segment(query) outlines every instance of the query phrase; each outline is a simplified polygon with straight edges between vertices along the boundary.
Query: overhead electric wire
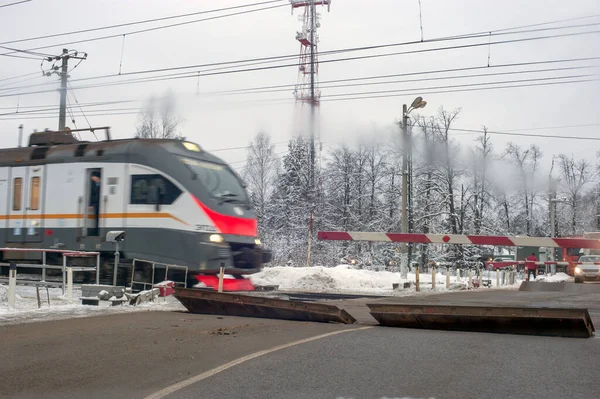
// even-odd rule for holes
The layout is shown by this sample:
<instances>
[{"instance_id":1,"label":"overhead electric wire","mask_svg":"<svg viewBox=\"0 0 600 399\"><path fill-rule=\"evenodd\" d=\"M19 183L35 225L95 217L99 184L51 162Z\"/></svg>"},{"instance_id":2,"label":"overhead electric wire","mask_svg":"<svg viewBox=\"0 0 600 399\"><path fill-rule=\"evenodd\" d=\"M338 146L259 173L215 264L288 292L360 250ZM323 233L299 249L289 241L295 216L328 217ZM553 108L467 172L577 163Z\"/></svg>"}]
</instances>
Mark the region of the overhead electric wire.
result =
<instances>
[{"instance_id":1,"label":"overhead electric wire","mask_svg":"<svg viewBox=\"0 0 600 399\"><path fill-rule=\"evenodd\" d=\"M278 8L286 6L286 8L290 4L280 4L282 5L277 5L242 11L200 19L155 27L122 33L108 35L100 37L72 41L30 48L29 50L36 50L57 47L102 40L118 37L127 36L174 27L212 20L241 15ZM7 55L13 53L3 53L2 55Z\"/></svg>"},{"instance_id":2,"label":"overhead electric wire","mask_svg":"<svg viewBox=\"0 0 600 399\"><path fill-rule=\"evenodd\" d=\"M598 74L583 74L579 75L559 76L540 78L534 78L510 80L506 81L492 82L468 83L459 85L435 86L434 87L422 88L422 90L434 90L450 88L469 87L476 87L486 85L509 84L515 83L534 82L549 80L570 79L593 77L600 77ZM389 93L396 93L416 90L411 88L409 89L381 90L382 91L360 92L365 95ZM336 97L343 97L353 95L356 93L338 93L336 94L331 94L324 96L325 98Z\"/></svg>"},{"instance_id":3,"label":"overhead electric wire","mask_svg":"<svg viewBox=\"0 0 600 399\"><path fill-rule=\"evenodd\" d=\"M527 87L550 86L565 84L581 83L596 82L600 81L600 79L581 79L583 80L559 82L550 82L531 84L515 85L491 87L485 87L481 88L453 90L439 91L425 92L414 88L412 93L396 94L388 94L365 96L361 96L361 93L346 93L348 97L342 98L327 99L321 100L319 101L323 102L359 100L396 97L415 95L427 95L442 94L462 92L466 92L501 89L518 88Z\"/></svg>"},{"instance_id":4,"label":"overhead electric wire","mask_svg":"<svg viewBox=\"0 0 600 399\"><path fill-rule=\"evenodd\" d=\"M31 1L33 0L21 0L16 2L5 4L0 5L0 8L4 8L7 7L21 4L26 3Z\"/></svg>"},{"instance_id":5,"label":"overhead electric wire","mask_svg":"<svg viewBox=\"0 0 600 399\"><path fill-rule=\"evenodd\" d=\"M573 136L555 135L548 135L528 133L518 133L506 131L499 131L487 130L486 133L496 135L506 135L511 136L530 137L545 138L558 139L584 140L600 141L600 137ZM483 132L480 130L470 129L450 128L447 130L454 131L467 132L474 133L478 133L482 134Z\"/></svg>"},{"instance_id":6,"label":"overhead electric wire","mask_svg":"<svg viewBox=\"0 0 600 399\"><path fill-rule=\"evenodd\" d=\"M286 0L271 0L269 1L265 1L254 3L228 7L224 8L201 11L170 16L143 20L112 25L66 32L26 38L22 39L18 39L0 42L0 45L23 42L58 37L62 36L93 32L103 30L149 23L157 22L167 20L187 17L217 12L228 11L236 9L245 8L274 3L280 3Z\"/></svg>"},{"instance_id":7,"label":"overhead electric wire","mask_svg":"<svg viewBox=\"0 0 600 399\"><path fill-rule=\"evenodd\" d=\"M106 75L76 79L72 79L71 82L76 82L114 77L119 78L123 76L152 73L195 68L202 68L216 66L246 63L256 61L263 61L274 62L280 60L297 58L297 55L286 55L284 56L275 56L250 59L218 62L203 64L150 70ZM455 46L451 47L441 47L430 49L424 49L406 52L381 54L366 56L321 61L321 63L335 62L378 57L432 51L444 50L457 48L461 48L464 46ZM396 43L372 46L349 48L321 52L321 56L346 52L367 50L385 47L415 44L420 42L403 42L401 43ZM219 73L207 73L213 71L220 71L221 67L209 70L189 72L183 72L175 74L162 75L166 77L190 78L192 77L211 76ZM226 71L221 73L232 73L254 71L266 69L270 69L290 67L297 67L297 61L292 64L271 66L266 68L248 68L241 70ZM509 43L515 41L543 39L548 37L538 37L538 38L515 39L507 41L488 43L490 42L466 45L467 47L484 46L502 43ZM560 37L563 35L554 35L549 37ZM34 86L22 86L19 88L26 88ZM428 41L434 41L442 39L431 39ZM157 77L150 77L147 79L152 79ZM586 32L576 34L586 34ZM49 83L43 85L53 84Z\"/></svg>"},{"instance_id":8,"label":"overhead electric wire","mask_svg":"<svg viewBox=\"0 0 600 399\"><path fill-rule=\"evenodd\" d=\"M256 68L239 69L231 71L210 72L200 73L193 73L189 75L179 76L162 79L160 78L150 77L145 80L135 79L131 81L124 80L124 81L111 82L94 85L82 86L76 88L83 89L97 87L105 87L117 85L121 85L130 83L149 82L164 80L171 80L189 78L194 78L206 76L210 76L259 71L276 69L288 67L297 67L297 63L292 64L287 64ZM439 51L488 45L488 43L477 43L474 44L451 46L428 49L412 50L408 51L391 53L342 58L322 61L320 63L342 62L382 57L386 56L410 54L435 51ZM503 41L493 42L490 44L502 44L559 37L571 36L576 34L561 34L548 36L507 40ZM38 94L48 92L48 90L37 91L11 94L12 95L0 95L0 97L4 97L18 95ZM600 33L600 30L591 32L577 33L578 34L583 34ZM176 69L184 68L183 66Z\"/></svg>"}]
</instances>

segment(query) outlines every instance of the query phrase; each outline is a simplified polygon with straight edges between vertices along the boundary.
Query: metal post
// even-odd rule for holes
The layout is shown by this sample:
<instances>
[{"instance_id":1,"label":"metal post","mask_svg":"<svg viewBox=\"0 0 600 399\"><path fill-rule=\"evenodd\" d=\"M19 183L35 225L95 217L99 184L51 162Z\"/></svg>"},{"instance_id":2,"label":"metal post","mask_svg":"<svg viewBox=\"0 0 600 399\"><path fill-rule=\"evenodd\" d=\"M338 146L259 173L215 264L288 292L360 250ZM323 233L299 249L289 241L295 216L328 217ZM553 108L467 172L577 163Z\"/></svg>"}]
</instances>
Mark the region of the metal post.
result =
<instances>
[{"instance_id":1,"label":"metal post","mask_svg":"<svg viewBox=\"0 0 600 399\"><path fill-rule=\"evenodd\" d=\"M435 264L432 268L431 276L432 280L432 290L435 290L435 285L436 269Z\"/></svg>"},{"instance_id":2,"label":"metal post","mask_svg":"<svg viewBox=\"0 0 600 399\"><path fill-rule=\"evenodd\" d=\"M10 262L9 277L8 300L8 310L15 310L16 294L16 282L17 270L15 262Z\"/></svg>"},{"instance_id":3,"label":"metal post","mask_svg":"<svg viewBox=\"0 0 600 399\"><path fill-rule=\"evenodd\" d=\"M113 282L113 286L116 286L117 284L117 278L119 259L119 243L117 242L115 242L115 252L114 257L115 255L114 267ZM150 283L153 284L153 281Z\"/></svg>"},{"instance_id":4,"label":"metal post","mask_svg":"<svg viewBox=\"0 0 600 399\"><path fill-rule=\"evenodd\" d=\"M97 254L96 257L96 285L99 285L100 269L100 254Z\"/></svg>"},{"instance_id":5,"label":"metal post","mask_svg":"<svg viewBox=\"0 0 600 399\"><path fill-rule=\"evenodd\" d=\"M419 267L417 264L416 269L416 278L415 282L416 286L415 285L416 292L419 292L420 290L420 274Z\"/></svg>"},{"instance_id":6,"label":"metal post","mask_svg":"<svg viewBox=\"0 0 600 399\"><path fill-rule=\"evenodd\" d=\"M73 271L72 267L68 267L67 270L67 303L72 305L73 301Z\"/></svg>"},{"instance_id":7,"label":"metal post","mask_svg":"<svg viewBox=\"0 0 600 399\"><path fill-rule=\"evenodd\" d=\"M22 138L23 128L23 124L19 125L19 130L18 143L18 147L22 147Z\"/></svg>"},{"instance_id":8,"label":"metal post","mask_svg":"<svg viewBox=\"0 0 600 399\"><path fill-rule=\"evenodd\" d=\"M403 104L402 119L402 152L403 150L402 159L402 195L401 199L402 213L402 233L408 233L408 158L409 154L408 135L408 117L407 113L408 109L406 104ZM404 241L401 245L401 251L402 255L401 259L402 263L401 268L401 274L402 278L406 278L408 271L408 261L407 245Z\"/></svg>"},{"instance_id":9,"label":"metal post","mask_svg":"<svg viewBox=\"0 0 600 399\"><path fill-rule=\"evenodd\" d=\"M60 77L61 77L60 99L59 118L59 124L58 131L64 131L66 124L66 111L67 89L68 67L68 61L69 57L67 54L69 49L63 49L63 53L61 57L62 60Z\"/></svg>"},{"instance_id":10,"label":"metal post","mask_svg":"<svg viewBox=\"0 0 600 399\"><path fill-rule=\"evenodd\" d=\"M46 278L46 251L42 251L42 278L41 282L45 282Z\"/></svg>"},{"instance_id":11,"label":"metal post","mask_svg":"<svg viewBox=\"0 0 600 399\"><path fill-rule=\"evenodd\" d=\"M449 289L450 287L450 268L448 265L446 268L446 289Z\"/></svg>"},{"instance_id":12,"label":"metal post","mask_svg":"<svg viewBox=\"0 0 600 399\"><path fill-rule=\"evenodd\" d=\"M220 268L219 274L218 291L219 293L223 292L223 284L224 272L224 268L222 265Z\"/></svg>"},{"instance_id":13,"label":"metal post","mask_svg":"<svg viewBox=\"0 0 600 399\"><path fill-rule=\"evenodd\" d=\"M66 272L67 258L64 253L63 256L62 275L62 293L63 297L65 295L66 283Z\"/></svg>"},{"instance_id":14,"label":"metal post","mask_svg":"<svg viewBox=\"0 0 600 399\"><path fill-rule=\"evenodd\" d=\"M472 280L472 274L470 269L468 269L468 288L472 288L473 287ZM481 282L480 283L481 285Z\"/></svg>"}]
</instances>

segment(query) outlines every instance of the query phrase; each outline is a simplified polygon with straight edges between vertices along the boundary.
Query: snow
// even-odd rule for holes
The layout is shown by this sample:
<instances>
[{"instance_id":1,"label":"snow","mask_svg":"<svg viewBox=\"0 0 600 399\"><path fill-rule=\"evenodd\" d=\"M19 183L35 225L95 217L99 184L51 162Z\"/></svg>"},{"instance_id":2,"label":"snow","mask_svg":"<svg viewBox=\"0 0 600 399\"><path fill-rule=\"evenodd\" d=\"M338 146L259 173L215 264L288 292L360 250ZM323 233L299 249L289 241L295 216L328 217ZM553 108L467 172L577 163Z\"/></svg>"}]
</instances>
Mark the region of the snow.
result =
<instances>
[{"instance_id":1,"label":"snow","mask_svg":"<svg viewBox=\"0 0 600 399\"><path fill-rule=\"evenodd\" d=\"M568 274L561 272L560 272L553 275L544 275L538 276L535 280L535 281L556 282L561 282L570 281L573 279Z\"/></svg>"},{"instance_id":2,"label":"snow","mask_svg":"<svg viewBox=\"0 0 600 399\"><path fill-rule=\"evenodd\" d=\"M73 288L73 303L69 305L66 295L62 295L62 288L49 288L50 306L47 302L46 288L40 288L41 308L38 309L37 296L35 287L17 285L16 308L13 312L9 310L7 304L7 286L0 284L0 325L26 323L39 321L58 320L79 317L87 317L91 316L144 311L181 311L185 309L177 299L171 296L164 298L158 298L153 302L149 302L134 306L130 305L126 302L122 305L111 307L109 302L100 301L100 306L81 305L81 289Z\"/></svg>"},{"instance_id":3,"label":"snow","mask_svg":"<svg viewBox=\"0 0 600 399\"><path fill-rule=\"evenodd\" d=\"M409 273L405 281L397 272L356 269L348 265L339 265L331 268L321 266L299 267L278 266L265 268L259 273L248 276L254 285L278 285L280 291L334 292L379 294L386 295L404 295L415 292L414 284L416 280L415 272ZM459 278L451 274L450 279L450 291L462 290L467 289L468 280L466 276ZM517 280L516 284L496 286L495 273L484 272L484 279L491 279L492 287L504 289L518 289L522 280ZM441 292L446 291L446 277L443 272L437 271L435 279L435 292ZM421 291L432 290L432 277L430 273L420 273L420 285ZM401 289L405 282L413 283L410 289ZM400 284L400 290L393 290L393 284Z\"/></svg>"}]
</instances>

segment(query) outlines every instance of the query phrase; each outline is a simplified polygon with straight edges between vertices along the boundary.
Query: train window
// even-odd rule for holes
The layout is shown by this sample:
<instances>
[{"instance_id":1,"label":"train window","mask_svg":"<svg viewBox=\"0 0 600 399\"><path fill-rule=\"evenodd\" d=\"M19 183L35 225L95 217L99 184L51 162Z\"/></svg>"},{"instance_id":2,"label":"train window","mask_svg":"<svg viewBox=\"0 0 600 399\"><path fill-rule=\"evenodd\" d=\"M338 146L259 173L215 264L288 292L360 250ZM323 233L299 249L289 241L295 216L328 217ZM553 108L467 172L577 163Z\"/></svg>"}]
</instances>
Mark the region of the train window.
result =
<instances>
[{"instance_id":1,"label":"train window","mask_svg":"<svg viewBox=\"0 0 600 399\"><path fill-rule=\"evenodd\" d=\"M158 174L150 174L146 175L131 175L131 187L130 204L146 204L150 203L151 196L150 193L150 187L157 187L159 196L158 203L162 205L171 205L181 194L181 190L169 180L163 176Z\"/></svg>"},{"instance_id":2,"label":"train window","mask_svg":"<svg viewBox=\"0 0 600 399\"><path fill-rule=\"evenodd\" d=\"M40 177L38 176L34 176L31 180L30 204L30 209L33 210L37 210L39 209L40 191Z\"/></svg>"},{"instance_id":3,"label":"train window","mask_svg":"<svg viewBox=\"0 0 600 399\"><path fill-rule=\"evenodd\" d=\"M19 177L14 179L13 186L13 211L17 211L21 210L22 186L22 179L23 178Z\"/></svg>"}]
</instances>

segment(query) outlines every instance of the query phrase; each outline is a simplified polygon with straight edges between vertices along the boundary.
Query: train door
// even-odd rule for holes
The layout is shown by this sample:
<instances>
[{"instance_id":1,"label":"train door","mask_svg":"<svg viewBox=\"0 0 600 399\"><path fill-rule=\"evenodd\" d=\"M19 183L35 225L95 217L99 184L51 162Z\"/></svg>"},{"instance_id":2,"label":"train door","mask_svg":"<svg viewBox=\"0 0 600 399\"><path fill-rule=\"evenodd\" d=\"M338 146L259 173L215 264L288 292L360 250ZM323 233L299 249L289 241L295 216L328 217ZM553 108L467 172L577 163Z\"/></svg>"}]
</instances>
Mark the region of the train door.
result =
<instances>
[{"instance_id":1,"label":"train door","mask_svg":"<svg viewBox=\"0 0 600 399\"><path fill-rule=\"evenodd\" d=\"M102 168L91 168L86 170L86 175L85 194L84 231L84 235L88 237L100 237L100 214L102 202Z\"/></svg>"},{"instance_id":2,"label":"train door","mask_svg":"<svg viewBox=\"0 0 600 399\"><path fill-rule=\"evenodd\" d=\"M7 241L23 243L26 242L41 242L43 235L43 219L42 206L43 192L44 166L30 166L26 167L15 167L11 168L10 179L10 194L8 212L8 228Z\"/></svg>"}]
</instances>

